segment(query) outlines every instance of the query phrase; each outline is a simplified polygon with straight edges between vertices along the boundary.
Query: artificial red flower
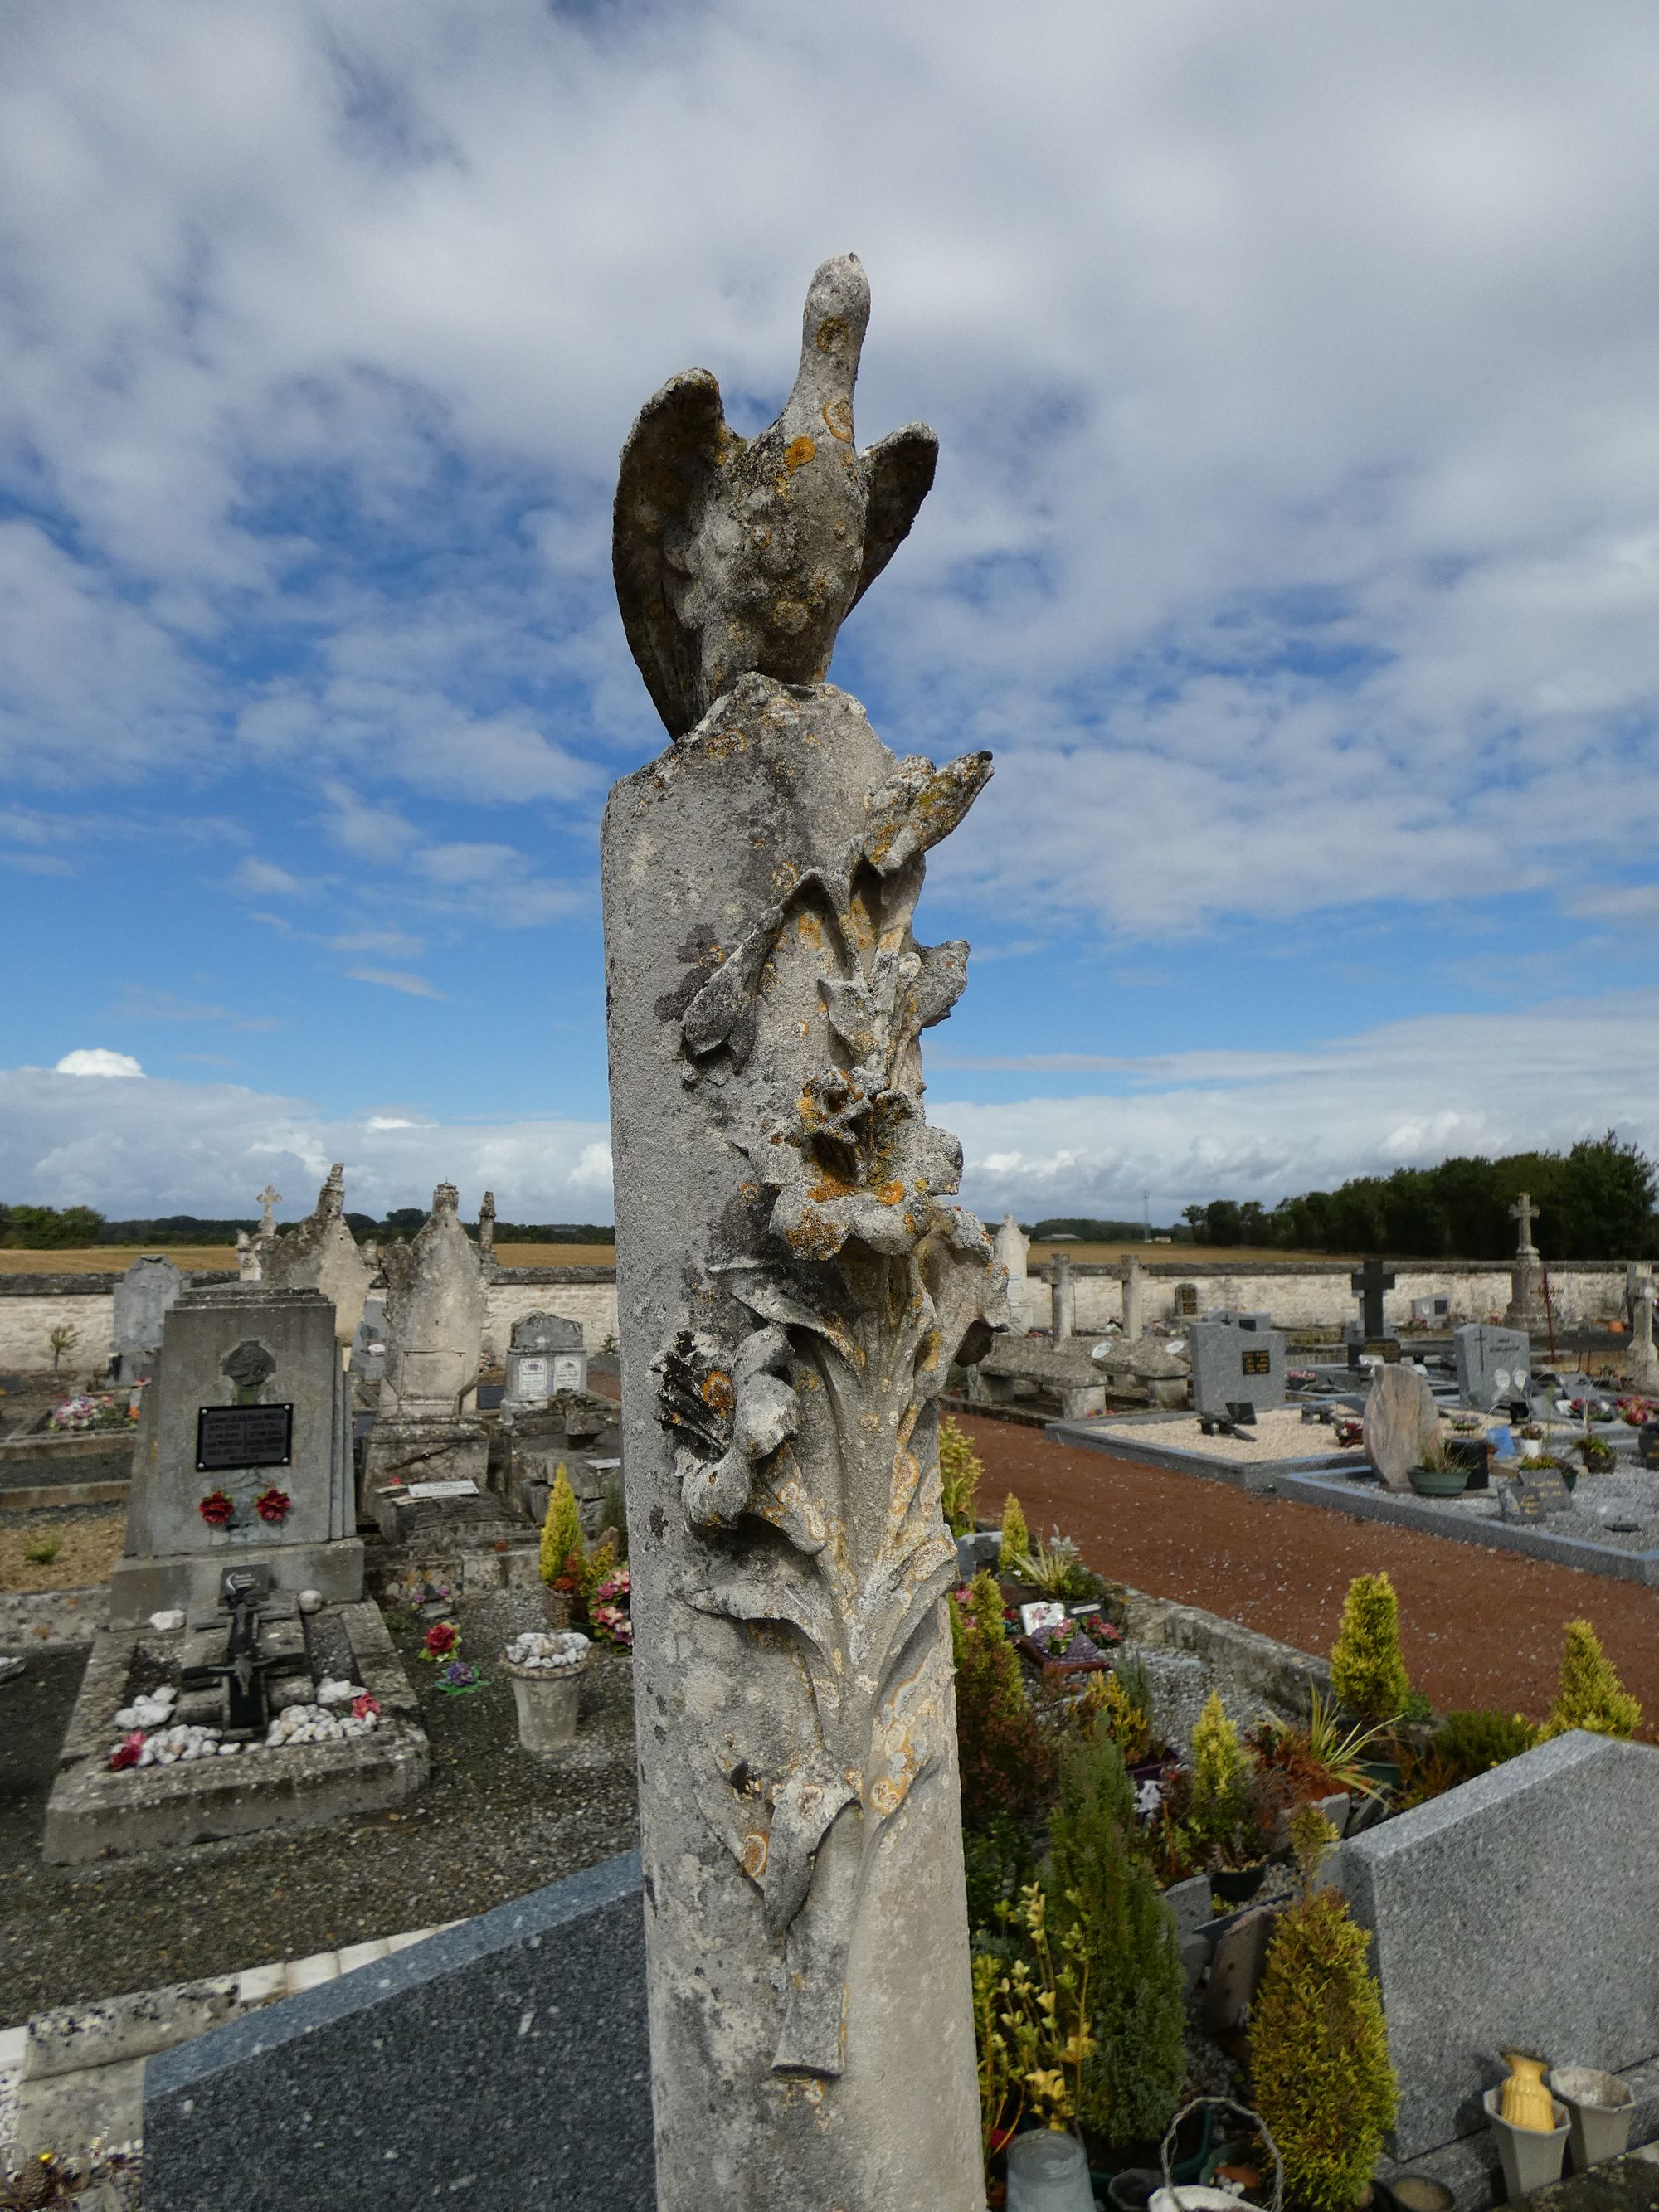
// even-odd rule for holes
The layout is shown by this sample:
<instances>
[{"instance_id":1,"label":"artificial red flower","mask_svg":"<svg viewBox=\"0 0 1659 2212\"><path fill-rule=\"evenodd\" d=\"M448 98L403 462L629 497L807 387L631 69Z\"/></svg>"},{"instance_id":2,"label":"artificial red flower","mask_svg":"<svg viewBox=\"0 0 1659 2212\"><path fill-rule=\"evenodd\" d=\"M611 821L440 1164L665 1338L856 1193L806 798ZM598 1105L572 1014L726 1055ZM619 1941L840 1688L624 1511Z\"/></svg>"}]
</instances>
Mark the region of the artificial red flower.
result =
<instances>
[{"instance_id":1,"label":"artificial red flower","mask_svg":"<svg viewBox=\"0 0 1659 2212\"><path fill-rule=\"evenodd\" d=\"M222 1490L216 1490L199 1500L198 1510L202 1518L211 1527L222 1528L227 1525L234 1516L234 1507L232 1499Z\"/></svg>"},{"instance_id":2,"label":"artificial red flower","mask_svg":"<svg viewBox=\"0 0 1659 2212\"><path fill-rule=\"evenodd\" d=\"M285 1519L292 1503L289 1495L273 1486L255 1500L255 1510L262 1520L270 1524L279 1524Z\"/></svg>"},{"instance_id":3,"label":"artificial red flower","mask_svg":"<svg viewBox=\"0 0 1659 2212\"><path fill-rule=\"evenodd\" d=\"M350 1708L352 1717L360 1720L381 1714L382 1709L380 1703L372 1693L366 1693L353 1700Z\"/></svg>"},{"instance_id":4,"label":"artificial red flower","mask_svg":"<svg viewBox=\"0 0 1659 2212\"><path fill-rule=\"evenodd\" d=\"M138 1765L145 1741L144 1732L141 1729L125 1736L111 1753L109 1765L112 1771L122 1771Z\"/></svg>"},{"instance_id":5,"label":"artificial red flower","mask_svg":"<svg viewBox=\"0 0 1659 2212\"><path fill-rule=\"evenodd\" d=\"M424 1640L423 1655L428 1659L434 1660L450 1657L459 1647L460 1632L453 1622L438 1622L428 1629Z\"/></svg>"}]
</instances>

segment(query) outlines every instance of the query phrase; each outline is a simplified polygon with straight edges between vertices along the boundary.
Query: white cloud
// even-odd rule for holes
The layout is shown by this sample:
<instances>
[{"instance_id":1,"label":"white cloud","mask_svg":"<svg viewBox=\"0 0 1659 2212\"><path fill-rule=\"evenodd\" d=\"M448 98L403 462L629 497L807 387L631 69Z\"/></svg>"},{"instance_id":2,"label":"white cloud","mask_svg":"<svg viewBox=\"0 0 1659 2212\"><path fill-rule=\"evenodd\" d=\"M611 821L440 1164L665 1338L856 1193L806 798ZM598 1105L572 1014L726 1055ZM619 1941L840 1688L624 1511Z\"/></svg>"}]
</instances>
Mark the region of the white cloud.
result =
<instances>
[{"instance_id":1,"label":"white cloud","mask_svg":"<svg viewBox=\"0 0 1659 2212\"><path fill-rule=\"evenodd\" d=\"M55 1072L70 1077L122 1078L143 1077L144 1072L137 1059L108 1048L93 1048L71 1050L55 1063Z\"/></svg>"},{"instance_id":2,"label":"white cloud","mask_svg":"<svg viewBox=\"0 0 1659 2212\"><path fill-rule=\"evenodd\" d=\"M0 1188L14 1202L90 1204L112 1217L173 1212L234 1215L252 1211L252 1195L270 1176L288 1197L283 1218L306 1212L331 1161L346 1161L348 1206L370 1212L426 1200L438 1181L456 1180L470 1207L491 1187L507 1218L604 1218L609 1211L609 1135L602 1124L550 1118L513 1123L446 1125L393 1116L345 1119L320 1115L310 1103L222 1082L180 1082L153 1076L141 1085L93 1085L52 1070L0 1070Z\"/></svg>"},{"instance_id":3,"label":"white cloud","mask_svg":"<svg viewBox=\"0 0 1659 2212\"><path fill-rule=\"evenodd\" d=\"M350 979L390 989L406 995L431 999L443 999L446 994L437 989L424 978L413 972L356 966L346 971Z\"/></svg>"},{"instance_id":4,"label":"white cloud","mask_svg":"<svg viewBox=\"0 0 1659 2212\"><path fill-rule=\"evenodd\" d=\"M303 898L310 896L317 886L275 863L249 854L240 860L230 880L233 888L246 894L262 896L283 896Z\"/></svg>"}]
</instances>

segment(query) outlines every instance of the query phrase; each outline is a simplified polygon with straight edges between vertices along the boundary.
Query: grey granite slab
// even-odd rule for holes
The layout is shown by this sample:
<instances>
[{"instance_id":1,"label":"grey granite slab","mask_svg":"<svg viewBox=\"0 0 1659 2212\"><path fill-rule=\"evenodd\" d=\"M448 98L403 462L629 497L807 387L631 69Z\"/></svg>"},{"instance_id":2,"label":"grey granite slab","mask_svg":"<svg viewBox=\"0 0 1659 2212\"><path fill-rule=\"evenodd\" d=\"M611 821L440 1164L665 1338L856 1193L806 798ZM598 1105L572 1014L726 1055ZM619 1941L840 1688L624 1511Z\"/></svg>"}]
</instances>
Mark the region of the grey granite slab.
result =
<instances>
[{"instance_id":1,"label":"grey granite slab","mask_svg":"<svg viewBox=\"0 0 1659 2212\"><path fill-rule=\"evenodd\" d=\"M654 2212L656 2196L644 1986L644 1927L639 1856L632 1852L486 1913L374 1965L277 2003L149 2061L144 2100L145 2212L404 2212L425 2204L486 2206L498 2212Z\"/></svg>"},{"instance_id":2,"label":"grey granite slab","mask_svg":"<svg viewBox=\"0 0 1659 2212\"><path fill-rule=\"evenodd\" d=\"M1504 2077L1504 2048L1537 2049L1553 2063L1624 2072L1659 2054L1659 1863L1651 1846L1659 1826L1659 1748L1573 1731L1341 1844L1330 1869L1360 1923L1373 1931L1372 1965L1379 1983L1401 2096L1393 2148L1406 2159L1486 2127L1480 2094Z\"/></svg>"}]
</instances>

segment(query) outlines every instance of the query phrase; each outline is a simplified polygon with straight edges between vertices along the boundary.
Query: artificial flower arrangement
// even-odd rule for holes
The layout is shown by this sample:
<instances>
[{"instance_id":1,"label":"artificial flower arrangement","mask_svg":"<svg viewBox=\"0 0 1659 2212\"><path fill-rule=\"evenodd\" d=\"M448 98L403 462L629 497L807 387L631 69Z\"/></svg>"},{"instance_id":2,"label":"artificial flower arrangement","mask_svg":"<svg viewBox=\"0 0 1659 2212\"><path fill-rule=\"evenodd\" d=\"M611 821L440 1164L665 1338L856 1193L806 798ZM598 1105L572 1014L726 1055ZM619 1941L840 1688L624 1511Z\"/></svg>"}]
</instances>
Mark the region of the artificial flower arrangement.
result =
<instances>
[{"instance_id":1,"label":"artificial flower arrangement","mask_svg":"<svg viewBox=\"0 0 1659 2212\"><path fill-rule=\"evenodd\" d=\"M118 1405L112 1395L76 1393L60 1403L47 1418L46 1427L51 1432L80 1432L90 1430L120 1428L137 1417L137 1407Z\"/></svg>"},{"instance_id":2,"label":"artificial flower arrangement","mask_svg":"<svg viewBox=\"0 0 1659 2212\"><path fill-rule=\"evenodd\" d=\"M460 1632L455 1622L445 1620L433 1624L426 1632L420 1656L423 1661L434 1663L458 1657L460 1643Z\"/></svg>"},{"instance_id":3,"label":"artificial flower arrangement","mask_svg":"<svg viewBox=\"0 0 1659 2212\"><path fill-rule=\"evenodd\" d=\"M487 1686L487 1681L471 1663L459 1659L452 1659L440 1668L436 1682L440 1690L449 1696L466 1695Z\"/></svg>"},{"instance_id":4,"label":"artificial flower arrangement","mask_svg":"<svg viewBox=\"0 0 1659 2212\"><path fill-rule=\"evenodd\" d=\"M1122 1643L1121 1631L1097 1611L1080 1619L1073 1617L1035 1631L1030 1640L1046 1658L1072 1663L1103 1660L1110 1648Z\"/></svg>"},{"instance_id":5,"label":"artificial flower arrangement","mask_svg":"<svg viewBox=\"0 0 1659 2212\"><path fill-rule=\"evenodd\" d=\"M624 1564L596 1583L588 1601L588 1615L591 1632L596 1640L610 1643L622 1650L631 1650L633 1632L630 1615L631 1584L629 1567Z\"/></svg>"},{"instance_id":6,"label":"artificial flower arrangement","mask_svg":"<svg viewBox=\"0 0 1659 2212\"><path fill-rule=\"evenodd\" d=\"M210 1528L220 1528L227 1527L234 1516L234 1503L222 1489L216 1489L198 1500L198 1514Z\"/></svg>"},{"instance_id":7,"label":"artificial flower arrangement","mask_svg":"<svg viewBox=\"0 0 1659 2212\"><path fill-rule=\"evenodd\" d=\"M280 1525L287 1517L292 1502L289 1494L273 1485L254 1501L254 1509L261 1520L269 1525Z\"/></svg>"}]
</instances>

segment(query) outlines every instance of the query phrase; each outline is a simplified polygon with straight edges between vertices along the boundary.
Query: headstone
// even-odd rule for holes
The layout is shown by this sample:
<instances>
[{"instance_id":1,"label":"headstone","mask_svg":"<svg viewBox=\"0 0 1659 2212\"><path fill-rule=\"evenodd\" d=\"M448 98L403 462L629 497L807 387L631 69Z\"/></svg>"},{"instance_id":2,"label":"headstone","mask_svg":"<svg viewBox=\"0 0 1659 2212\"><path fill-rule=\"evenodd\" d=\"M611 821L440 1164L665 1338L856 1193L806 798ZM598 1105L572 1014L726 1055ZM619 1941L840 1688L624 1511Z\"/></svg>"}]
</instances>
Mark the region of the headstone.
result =
<instances>
[{"instance_id":1,"label":"headstone","mask_svg":"<svg viewBox=\"0 0 1659 2212\"><path fill-rule=\"evenodd\" d=\"M1350 1278L1351 1288L1361 1303L1360 1336L1367 1340L1382 1339L1386 1333L1384 1310L1386 1291L1395 1287L1396 1279L1393 1272L1386 1269L1382 1261L1371 1256Z\"/></svg>"},{"instance_id":2,"label":"headstone","mask_svg":"<svg viewBox=\"0 0 1659 2212\"><path fill-rule=\"evenodd\" d=\"M262 1279L262 1263L259 1248L256 1238L245 1231L238 1231L235 1240L239 1279L245 1283L257 1282Z\"/></svg>"},{"instance_id":3,"label":"headstone","mask_svg":"<svg viewBox=\"0 0 1659 2212\"><path fill-rule=\"evenodd\" d=\"M378 1492L389 1483L415 1480L474 1480L482 1489L488 1465L489 1434L474 1411L487 1299L478 1256L459 1218L456 1186L443 1183L435 1188L429 1218L412 1239L386 1248L386 1361L376 1423L365 1451L362 1504L366 1517L376 1517Z\"/></svg>"},{"instance_id":4,"label":"headstone","mask_svg":"<svg viewBox=\"0 0 1659 2212\"><path fill-rule=\"evenodd\" d=\"M1571 1510L1574 1499L1559 1468L1547 1468L1500 1482L1497 1486L1501 1521L1514 1523L1534 1523Z\"/></svg>"},{"instance_id":5,"label":"headstone","mask_svg":"<svg viewBox=\"0 0 1659 2212\"><path fill-rule=\"evenodd\" d=\"M134 1261L118 1281L113 1292L112 1329L112 1374L117 1383L131 1384L149 1377L161 1341L165 1316L185 1286L185 1276L163 1255L148 1255Z\"/></svg>"},{"instance_id":6,"label":"headstone","mask_svg":"<svg viewBox=\"0 0 1659 2212\"><path fill-rule=\"evenodd\" d=\"M1541 1259L1532 1240L1532 1225L1539 1210L1524 1190L1508 1211L1517 1224L1517 1247L1511 1269L1511 1297L1504 1316L1507 1325L1528 1331L1547 1328L1548 1320Z\"/></svg>"},{"instance_id":7,"label":"headstone","mask_svg":"<svg viewBox=\"0 0 1659 2212\"><path fill-rule=\"evenodd\" d=\"M1431 1328L1443 1327L1450 1321L1451 1300L1446 1294L1431 1294L1427 1296L1413 1297L1411 1303L1413 1322Z\"/></svg>"},{"instance_id":8,"label":"headstone","mask_svg":"<svg viewBox=\"0 0 1659 2212\"><path fill-rule=\"evenodd\" d=\"M1439 1413L1426 1377L1417 1368L1398 1365L1379 1365L1374 1369L1363 1415L1364 1448L1369 1463L1390 1490L1409 1491L1409 1469L1422 1464L1425 1447L1439 1434Z\"/></svg>"},{"instance_id":9,"label":"headstone","mask_svg":"<svg viewBox=\"0 0 1659 2212\"><path fill-rule=\"evenodd\" d=\"M994 1254L996 1260L1005 1269L1011 1283L1025 1280L1027 1276L1027 1256L1030 1240L1022 1230L1012 1212L1006 1214L995 1234Z\"/></svg>"},{"instance_id":10,"label":"headstone","mask_svg":"<svg viewBox=\"0 0 1659 2212\"><path fill-rule=\"evenodd\" d=\"M601 840L643 1861L660 2212L928 2206L930 2212L981 2212L984 2205L945 1591L957 1563L939 1508L936 1402L952 1368L983 1356L997 1283L989 1237L957 1203L961 1150L923 1115L919 1032L945 1017L966 982L966 945L918 945L910 931L927 851L956 827L988 776L988 757L896 758L850 696L821 682L841 615L896 545L932 475L933 436L917 427L860 454L852 435L852 385L869 299L861 269L845 257L813 278L798 384L778 423L743 445L729 437L705 373L678 378L644 409L624 449L613 548L625 629L675 744L611 791Z\"/></svg>"},{"instance_id":11,"label":"headstone","mask_svg":"<svg viewBox=\"0 0 1659 2212\"><path fill-rule=\"evenodd\" d=\"M362 1549L353 1531L349 1416L331 1307L316 1291L222 1284L183 1291L167 1314L161 1347L137 1425L125 1555L113 1571L111 1625L133 1626L161 1610L213 1611L226 1566L267 1566L277 1591L318 1588L328 1599L351 1602L362 1595Z\"/></svg>"},{"instance_id":12,"label":"headstone","mask_svg":"<svg viewBox=\"0 0 1659 2212\"><path fill-rule=\"evenodd\" d=\"M1620 2073L1659 2053L1659 1858L1651 1847L1659 1823L1659 1749L1573 1731L1344 1843L1328 1864L1360 1923L1374 1933L1370 1963L1378 1980L1401 2094L1395 2145L1403 2160L1486 2126L1480 2094L1503 2079L1502 2049L1535 2048L1554 2060Z\"/></svg>"},{"instance_id":13,"label":"headstone","mask_svg":"<svg viewBox=\"0 0 1659 2212\"><path fill-rule=\"evenodd\" d=\"M1062 1252L1053 1258L1050 1269L1051 1291L1051 1334L1054 1342L1060 1343L1069 1340L1074 1333L1075 1312L1075 1291L1069 1256Z\"/></svg>"},{"instance_id":14,"label":"headstone","mask_svg":"<svg viewBox=\"0 0 1659 2212\"><path fill-rule=\"evenodd\" d=\"M1196 1284L1188 1282L1176 1285L1175 1297L1175 1311L1177 1317L1197 1316L1200 1310L1199 1291Z\"/></svg>"},{"instance_id":15,"label":"headstone","mask_svg":"<svg viewBox=\"0 0 1659 2212\"><path fill-rule=\"evenodd\" d=\"M383 1292L371 1291L366 1299L362 1315L354 1336L350 1358L350 1372L355 1381L374 1390L374 1402L378 1402L379 1388L384 1377L386 1358L386 1297Z\"/></svg>"},{"instance_id":16,"label":"headstone","mask_svg":"<svg viewBox=\"0 0 1659 2212\"><path fill-rule=\"evenodd\" d=\"M343 1165L336 1163L322 1187L312 1214L283 1234L261 1245L262 1280L276 1287L314 1289L332 1304L342 1360L345 1360L362 1316L372 1276L343 1218Z\"/></svg>"},{"instance_id":17,"label":"headstone","mask_svg":"<svg viewBox=\"0 0 1659 2212\"><path fill-rule=\"evenodd\" d=\"M1487 1413L1526 1398L1530 1377L1530 1342L1524 1331L1483 1322L1463 1326L1454 1333L1454 1355L1460 1400L1462 1404Z\"/></svg>"},{"instance_id":18,"label":"headstone","mask_svg":"<svg viewBox=\"0 0 1659 2212\"><path fill-rule=\"evenodd\" d=\"M586 1389L587 1359L580 1324L565 1317L538 1311L522 1317L513 1325L507 1359L507 1387L501 1409L507 1413L544 1409L552 1396Z\"/></svg>"},{"instance_id":19,"label":"headstone","mask_svg":"<svg viewBox=\"0 0 1659 2212\"><path fill-rule=\"evenodd\" d=\"M1122 1297L1122 1334L1127 1341L1138 1342L1144 1334L1143 1297L1144 1285L1141 1264L1138 1257L1132 1254L1126 1259Z\"/></svg>"},{"instance_id":20,"label":"headstone","mask_svg":"<svg viewBox=\"0 0 1659 2212\"><path fill-rule=\"evenodd\" d=\"M446 1929L373 1965L333 1978L149 2059L143 2087L145 2212L278 2212L278 2208L349 2205L355 2212L400 2212L431 2202L525 2212L656 2212L656 2192L645 2004L644 1912L637 1854L629 1853ZM465 2063L434 2064L434 2051L464 2050ZM586 2005L572 1993L603 1988L604 2002ZM365 2092L365 2054L373 2052L374 2082Z\"/></svg>"},{"instance_id":21,"label":"headstone","mask_svg":"<svg viewBox=\"0 0 1659 2212\"><path fill-rule=\"evenodd\" d=\"M1285 1337L1265 1325L1265 1316L1208 1316L1188 1328L1194 1407L1201 1419L1234 1418L1229 1408L1248 1404L1256 1413L1282 1406L1285 1400Z\"/></svg>"}]
</instances>

